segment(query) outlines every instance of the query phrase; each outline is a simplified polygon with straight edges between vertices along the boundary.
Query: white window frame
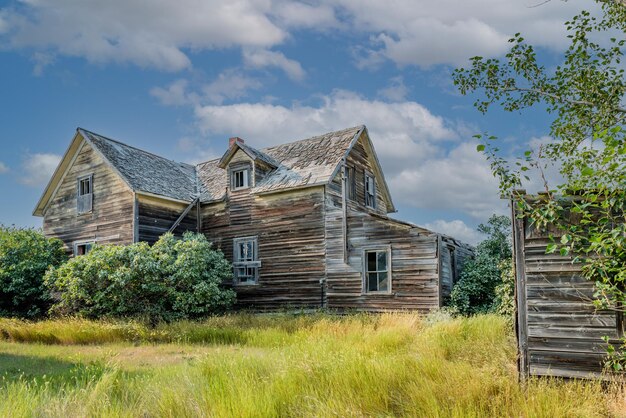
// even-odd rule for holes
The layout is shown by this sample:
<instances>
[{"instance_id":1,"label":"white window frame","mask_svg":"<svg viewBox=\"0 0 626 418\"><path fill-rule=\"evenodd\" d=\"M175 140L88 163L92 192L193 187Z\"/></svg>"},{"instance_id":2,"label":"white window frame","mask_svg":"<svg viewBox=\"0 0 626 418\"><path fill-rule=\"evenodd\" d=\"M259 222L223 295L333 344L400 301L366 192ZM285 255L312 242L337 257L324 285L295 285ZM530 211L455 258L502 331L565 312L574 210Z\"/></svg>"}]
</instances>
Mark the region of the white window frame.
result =
<instances>
[{"instance_id":1,"label":"white window frame","mask_svg":"<svg viewBox=\"0 0 626 418\"><path fill-rule=\"evenodd\" d=\"M96 243L96 241L94 240L86 240L84 241L77 241L73 243L73 255L75 256L86 255ZM78 248L81 246L85 246L85 253L79 255L78 252ZM89 246L89 249L87 249L87 246Z\"/></svg>"},{"instance_id":2,"label":"white window frame","mask_svg":"<svg viewBox=\"0 0 626 418\"><path fill-rule=\"evenodd\" d=\"M93 212L93 174L89 174L77 178L77 214L79 215ZM82 186L85 181L88 181L89 187L89 193L84 193L84 189ZM85 210L81 210L81 201L83 205L89 208ZM84 202L88 202L88 206Z\"/></svg>"},{"instance_id":3,"label":"white window frame","mask_svg":"<svg viewBox=\"0 0 626 418\"><path fill-rule=\"evenodd\" d=\"M249 166L244 168L234 169L231 170L231 182L233 191L246 189L250 187L250 170ZM237 174L241 174L243 182L243 186L237 186Z\"/></svg>"},{"instance_id":4,"label":"white window frame","mask_svg":"<svg viewBox=\"0 0 626 418\"><path fill-rule=\"evenodd\" d=\"M371 247L363 249L362 256L362 293L365 294L391 295L393 290L392 263L392 250L391 246L379 246L377 247ZM388 285L386 290L380 290L370 291L368 288L368 277L370 273L380 273L385 271L387 274ZM368 254L373 253L380 253L384 251L387 255L387 270L368 271ZM378 262L378 255L377 257L377 264Z\"/></svg>"},{"instance_id":5,"label":"white window frame","mask_svg":"<svg viewBox=\"0 0 626 418\"><path fill-rule=\"evenodd\" d=\"M233 274L234 284L242 286L249 285L254 285L258 284L259 274L259 269L261 266L261 262L259 259L258 240L258 236L250 236L246 237L233 238ZM253 247L253 251L252 260L241 261L240 243L252 241ZM242 282L238 273L239 269L253 269L253 275L252 273L253 280L247 280ZM246 277L250 277L248 274Z\"/></svg>"},{"instance_id":6,"label":"white window frame","mask_svg":"<svg viewBox=\"0 0 626 418\"><path fill-rule=\"evenodd\" d=\"M376 209L376 203L377 198L376 191L376 181L374 176L370 172L365 172L364 177L364 194L365 206L369 208ZM370 191L370 183L372 189Z\"/></svg>"}]
</instances>

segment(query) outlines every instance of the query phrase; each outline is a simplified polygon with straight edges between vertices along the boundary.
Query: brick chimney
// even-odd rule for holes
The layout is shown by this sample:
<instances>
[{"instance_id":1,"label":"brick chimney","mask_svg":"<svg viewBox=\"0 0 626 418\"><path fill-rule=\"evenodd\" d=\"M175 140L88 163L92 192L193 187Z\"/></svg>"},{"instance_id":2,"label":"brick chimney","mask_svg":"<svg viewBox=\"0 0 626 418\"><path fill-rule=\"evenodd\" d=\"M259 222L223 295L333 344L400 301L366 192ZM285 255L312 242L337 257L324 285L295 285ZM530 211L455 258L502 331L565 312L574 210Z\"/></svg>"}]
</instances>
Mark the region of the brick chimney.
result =
<instances>
[{"instance_id":1,"label":"brick chimney","mask_svg":"<svg viewBox=\"0 0 626 418\"><path fill-rule=\"evenodd\" d=\"M241 138L237 137L232 137L230 138L229 139L229 148L231 148L235 143L236 142L242 143L242 144L246 142Z\"/></svg>"}]
</instances>

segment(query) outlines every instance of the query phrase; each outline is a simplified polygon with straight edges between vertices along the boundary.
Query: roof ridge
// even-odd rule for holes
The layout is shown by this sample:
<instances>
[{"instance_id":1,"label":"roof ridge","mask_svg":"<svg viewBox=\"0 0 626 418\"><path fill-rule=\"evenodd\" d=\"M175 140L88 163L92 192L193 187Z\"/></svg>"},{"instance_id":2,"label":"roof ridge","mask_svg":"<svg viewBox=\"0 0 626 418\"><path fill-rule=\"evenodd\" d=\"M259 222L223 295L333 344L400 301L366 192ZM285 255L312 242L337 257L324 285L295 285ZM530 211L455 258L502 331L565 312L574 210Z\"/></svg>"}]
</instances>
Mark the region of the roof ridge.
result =
<instances>
[{"instance_id":1,"label":"roof ridge","mask_svg":"<svg viewBox=\"0 0 626 418\"><path fill-rule=\"evenodd\" d=\"M187 163L181 162L167 158L157 154L137 147L109 137L100 134L80 127L77 128L78 131L84 131L92 135L95 135L105 140L109 141L114 142L121 145L153 156L167 161L186 166L190 168L194 168L195 166Z\"/></svg>"},{"instance_id":2,"label":"roof ridge","mask_svg":"<svg viewBox=\"0 0 626 418\"><path fill-rule=\"evenodd\" d=\"M329 131L325 133L293 141L267 147L260 149L262 151L275 148L307 141L337 133L361 129L366 125L362 124L351 127L333 131Z\"/></svg>"}]
</instances>

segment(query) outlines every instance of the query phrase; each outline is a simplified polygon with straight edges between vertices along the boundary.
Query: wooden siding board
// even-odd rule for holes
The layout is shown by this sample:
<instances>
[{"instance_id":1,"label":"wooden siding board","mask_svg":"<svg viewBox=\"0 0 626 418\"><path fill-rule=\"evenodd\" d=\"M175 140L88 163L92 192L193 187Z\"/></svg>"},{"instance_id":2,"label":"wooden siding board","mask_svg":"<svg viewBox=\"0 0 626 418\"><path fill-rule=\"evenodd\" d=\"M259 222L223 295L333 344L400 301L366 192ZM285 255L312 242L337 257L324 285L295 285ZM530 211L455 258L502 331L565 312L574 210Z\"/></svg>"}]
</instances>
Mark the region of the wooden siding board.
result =
<instances>
[{"instance_id":1,"label":"wooden siding board","mask_svg":"<svg viewBox=\"0 0 626 418\"><path fill-rule=\"evenodd\" d=\"M49 203L44 214L43 225L44 232L47 236L56 237L62 240L67 251L73 251L73 241L94 241L101 243L128 244L133 242L133 220L134 198L133 193L128 187L89 144L84 144L77 155L57 189L53 199ZM78 215L77 210L77 193L76 184L78 177L93 174L93 210L89 213Z\"/></svg>"}]
</instances>

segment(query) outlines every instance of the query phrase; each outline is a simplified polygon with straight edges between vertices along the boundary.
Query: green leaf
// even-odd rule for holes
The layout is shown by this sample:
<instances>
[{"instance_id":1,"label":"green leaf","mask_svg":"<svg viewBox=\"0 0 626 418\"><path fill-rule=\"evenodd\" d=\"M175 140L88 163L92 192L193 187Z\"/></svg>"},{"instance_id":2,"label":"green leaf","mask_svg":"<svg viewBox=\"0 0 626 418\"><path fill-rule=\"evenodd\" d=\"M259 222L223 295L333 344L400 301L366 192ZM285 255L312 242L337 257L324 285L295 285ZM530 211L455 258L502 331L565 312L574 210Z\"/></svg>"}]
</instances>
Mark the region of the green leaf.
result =
<instances>
[{"instance_id":1,"label":"green leaf","mask_svg":"<svg viewBox=\"0 0 626 418\"><path fill-rule=\"evenodd\" d=\"M478 146L477 144L476 150L479 152L481 152L485 150L485 145L483 144L479 144Z\"/></svg>"},{"instance_id":2,"label":"green leaf","mask_svg":"<svg viewBox=\"0 0 626 418\"><path fill-rule=\"evenodd\" d=\"M593 168L586 166L581 170L581 174L584 176L585 176L589 177L593 175L595 171L594 172Z\"/></svg>"},{"instance_id":3,"label":"green leaf","mask_svg":"<svg viewBox=\"0 0 626 418\"><path fill-rule=\"evenodd\" d=\"M557 248L557 245L555 244L548 244L546 250L546 254L550 254L555 252Z\"/></svg>"}]
</instances>

